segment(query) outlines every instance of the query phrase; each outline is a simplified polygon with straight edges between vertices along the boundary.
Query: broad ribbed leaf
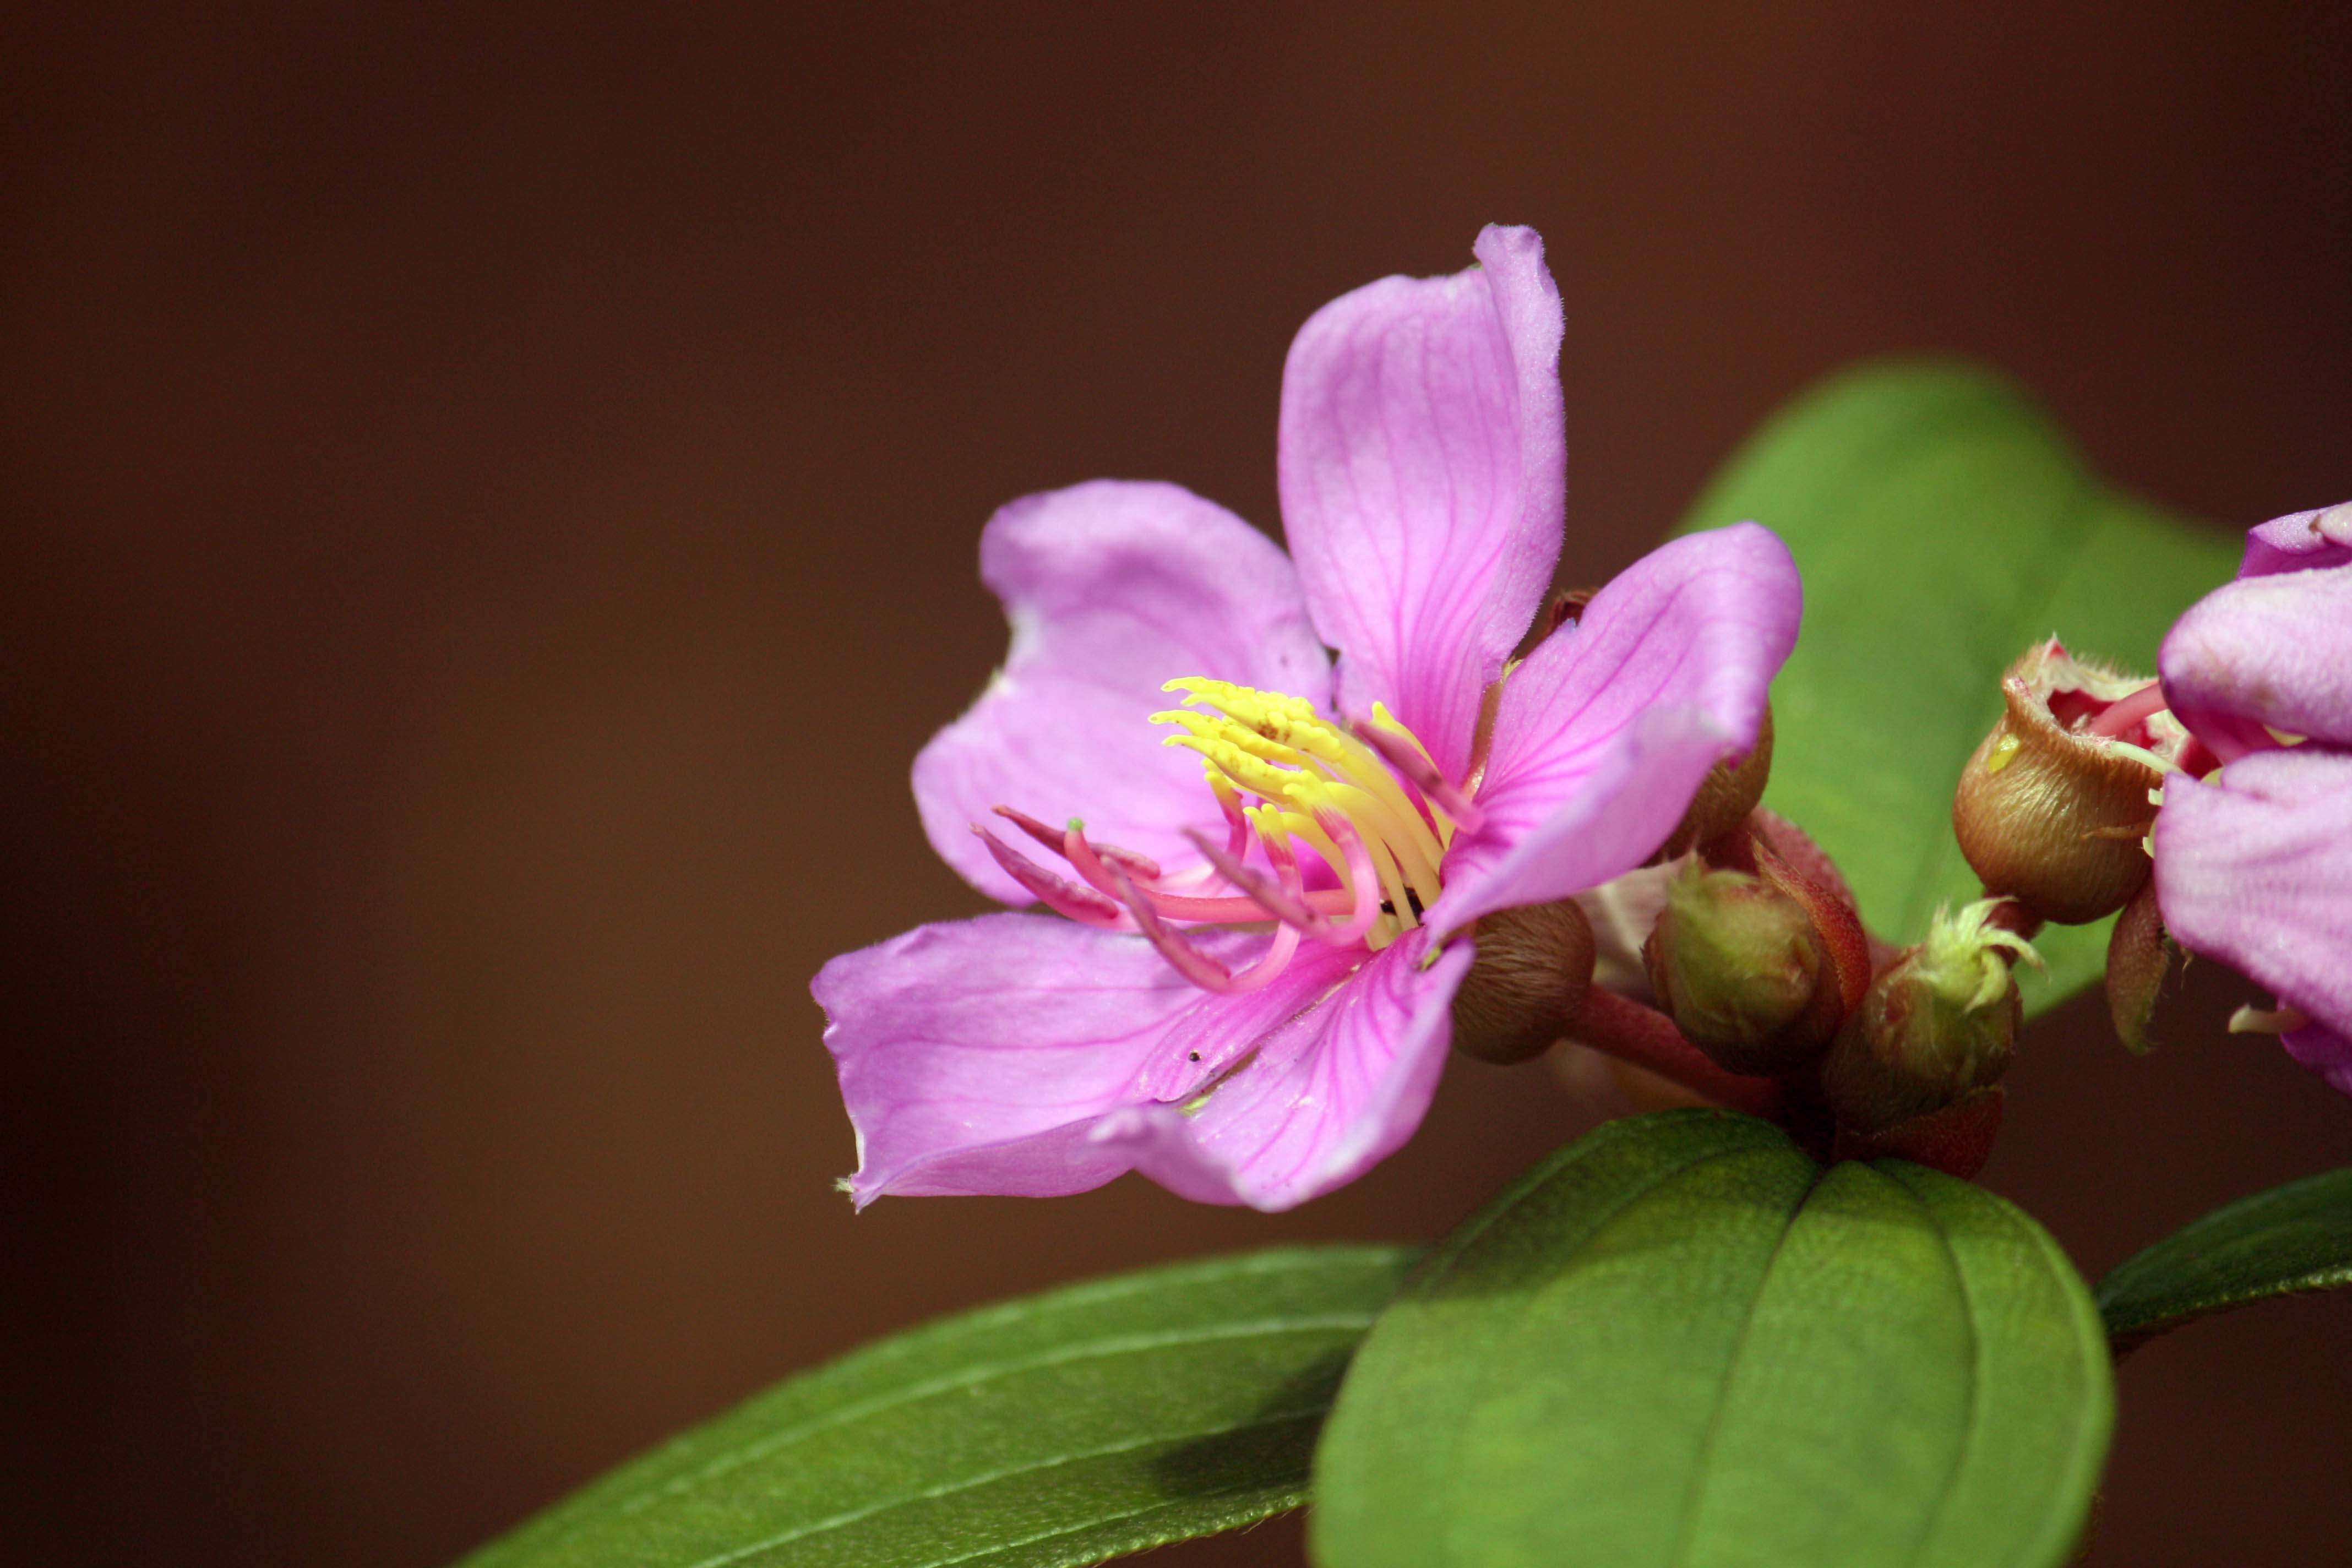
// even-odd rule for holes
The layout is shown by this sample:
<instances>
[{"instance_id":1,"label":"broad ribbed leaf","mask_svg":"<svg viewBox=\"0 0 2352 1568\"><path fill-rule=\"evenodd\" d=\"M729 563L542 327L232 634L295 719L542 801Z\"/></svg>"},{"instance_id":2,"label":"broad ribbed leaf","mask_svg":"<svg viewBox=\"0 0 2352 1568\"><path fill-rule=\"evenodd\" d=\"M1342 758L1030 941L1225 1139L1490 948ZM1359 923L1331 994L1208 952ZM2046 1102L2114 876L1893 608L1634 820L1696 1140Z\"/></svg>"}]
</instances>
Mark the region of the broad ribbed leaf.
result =
<instances>
[{"instance_id":1,"label":"broad ribbed leaf","mask_svg":"<svg viewBox=\"0 0 2352 1568\"><path fill-rule=\"evenodd\" d=\"M1250 1522L1302 1502L1312 1445L1349 1358L1375 1315L1392 1296L1413 1254L1387 1247L1279 1249L1120 1276L994 1306L878 1342L787 1383L627 1465L467 1560L468 1568L1063 1568Z\"/></svg>"},{"instance_id":2,"label":"broad ribbed leaf","mask_svg":"<svg viewBox=\"0 0 2352 1568\"><path fill-rule=\"evenodd\" d=\"M2032 1568L2063 1562L2080 1532L2106 1446L2113 1401L2107 1344L2087 1291L2056 1245L2026 1216L1982 1190L1900 1161L1817 1165L1772 1125L1723 1112L1678 1110L1612 1123L1551 1158L1447 1241L1364 1342L1318 1450L1313 1540L1324 1568L1710 1568L1729 1564L1803 1564L1805 1568Z\"/></svg>"},{"instance_id":3,"label":"broad ribbed leaf","mask_svg":"<svg viewBox=\"0 0 2352 1568\"><path fill-rule=\"evenodd\" d=\"M2352 1167L2345 1167L2284 1184L2216 1210L2149 1247L2114 1269L2100 1284L2097 1300L2110 1333L2126 1346L2194 1319L2280 1295L2352 1285Z\"/></svg>"},{"instance_id":4,"label":"broad ribbed leaf","mask_svg":"<svg viewBox=\"0 0 2352 1568\"><path fill-rule=\"evenodd\" d=\"M1768 803L1810 830L1844 869L1871 927L1900 944L1918 940L1935 906L1980 895L1949 830L1950 804L1961 766L1999 715L1998 677L2032 641L2057 634L2074 649L2151 673L2160 636L2183 608L2233 574L2237 539L2191 526L2104 486L2042 413L2007 384L1962 365L1924 364L1868 368L1831 381L1767 425L1734 459L1696 507L1686 527L1711 527L1751 517L1778 531L1794 552L1806 589L1801 640L1773 689L1777 739ZM2029 1010L2041 1009L2099 977L2108 921L2088 929L2052 929L2039 942L2050 971L2021 973Z\"/></svg>"}]
</instances>

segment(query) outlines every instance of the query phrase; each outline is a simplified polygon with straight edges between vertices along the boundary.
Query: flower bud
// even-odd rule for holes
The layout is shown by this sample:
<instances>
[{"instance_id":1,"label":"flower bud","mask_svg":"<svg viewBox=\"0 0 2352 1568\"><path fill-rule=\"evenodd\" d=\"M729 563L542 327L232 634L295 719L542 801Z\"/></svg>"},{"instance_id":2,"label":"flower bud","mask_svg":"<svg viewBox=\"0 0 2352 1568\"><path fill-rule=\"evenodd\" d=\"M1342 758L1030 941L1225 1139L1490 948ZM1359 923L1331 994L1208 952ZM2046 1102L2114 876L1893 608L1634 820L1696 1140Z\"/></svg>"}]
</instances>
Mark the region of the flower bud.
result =
<instances>
[{"instance_id":1,"label":"flower bud","mask_svg":"<svg viewBox=\"0 0 2352 1568\"><path fill-rule=\"evenodd\" d=\"M2031 945L1989 920L1996 901L1983 900L1952 916L1939 910L1924 942L1905 951L1872 981L1859 1005L1845 1020L1820 1068L1823 1095L1841 1126L1866 1138L1946 1108L1994 1083L2006 1071L2022 1020L2021 1004L2011 968L2011 955L2032 957Z\"/></svg>"},{"instance_id":2,"label":"flower bud","mask_svg":"<svg viewBox=\"0 0 2352 1568\"><path fill-rule=\"evenodd\" d=\"M1755 743L1744 756L1717 763L1705 777L1680 823L1652 860L1670 860L1697 847L1706 846L1741 827L1759 803L1769 780L1774 739L1771 711L1766 707Z\"/></svg>"},{"instance_id":3,"label":"flower bud","mask_svg":"<svg viewBox=\"0 0 2352 1568\"><path fill-rule=\"evenodd\" d=\"M2166 764L2188 743L2187 731L2159 706L2147 711L2150 682L2071 657L2055 639L2028 649L2001 681L2005 712L1965 766L1954 800L1954 829L1963 853L1990 896L2009 896L2042 920L2068 924L2086 923L2121 908L2148 879L2152 863L2143 840L2155 814L2149 793L2159 787Z\"/></svg>"},{"instance_id":4,"label":"flower bud","mask_svg":"<svg viewBox=\"0 0 2352 1568\"><path fill-rule=\"evenodd\" d=\"M1583 911L1572 899L1553 903L1500 910L1480 918L1474 929L1475 958L1451 1004L1454 1047L1490 1064L1510 1065L1538 1057L1562 1036L1593 979L1596 940Z\"/></svg>"},{"instance_id":5,"label":"flower bud","mask_svg":"<svg viewBox=\"0 0 2352 1568\"><path fill-rule=\"evenodd\" d=\"M1834 963L1811 915L1799 900L1759 877L1735 871L1705 869L1694 861L1670 884L1667 903L1643 950L1653 990L1682 1035L1728 1072L1770 1076L1802 1065L1821 1053L1836 1030L1844 1008Z\"/></svg>"},{"instance_id":6,"label":"flower bud","mask_svg":"<svg viewBox=\"0 0 2352 1568\"><path fill-rule=\"evenodd\" d=\"M2153 880L2127 903L2111 933L2105 968L2105 991L2112 1020L2120 1041L2135 1054L2149 1050L2149 1025L2176 953L2164 927Z\"/></svg>"}]
</instances>

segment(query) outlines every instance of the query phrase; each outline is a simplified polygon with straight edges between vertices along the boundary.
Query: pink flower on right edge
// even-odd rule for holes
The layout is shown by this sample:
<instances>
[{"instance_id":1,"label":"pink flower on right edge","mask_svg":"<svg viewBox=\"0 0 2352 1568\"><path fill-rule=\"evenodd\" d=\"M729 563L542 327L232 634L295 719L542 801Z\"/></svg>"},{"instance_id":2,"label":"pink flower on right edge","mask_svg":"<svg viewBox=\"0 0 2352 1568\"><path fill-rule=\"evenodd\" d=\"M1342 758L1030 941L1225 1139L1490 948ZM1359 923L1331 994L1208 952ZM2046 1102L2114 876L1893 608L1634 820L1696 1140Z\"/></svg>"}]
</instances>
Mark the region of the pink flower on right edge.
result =
<instances>
[{"instance_id":1,"label":"pink flower on right edge","mask_svg":"<svg viewBox=\"0 0 2352 1568\"><path fill-rule=\"evenodd\" d=\"M2152 836L2157 898L2168 931L2189 951L2223 962L2271 990L2280 1004L2273 1015L2250 1015L2256 1028L2276 1028L2287 1051L2340 1091L2352 1095L2352 502L2280 518L2251 531L2237 580L2200 600L2170 630L2158 657L2164 700L2223 766L2203 778L2168 776Z\"/></svg>"}]
</instances>

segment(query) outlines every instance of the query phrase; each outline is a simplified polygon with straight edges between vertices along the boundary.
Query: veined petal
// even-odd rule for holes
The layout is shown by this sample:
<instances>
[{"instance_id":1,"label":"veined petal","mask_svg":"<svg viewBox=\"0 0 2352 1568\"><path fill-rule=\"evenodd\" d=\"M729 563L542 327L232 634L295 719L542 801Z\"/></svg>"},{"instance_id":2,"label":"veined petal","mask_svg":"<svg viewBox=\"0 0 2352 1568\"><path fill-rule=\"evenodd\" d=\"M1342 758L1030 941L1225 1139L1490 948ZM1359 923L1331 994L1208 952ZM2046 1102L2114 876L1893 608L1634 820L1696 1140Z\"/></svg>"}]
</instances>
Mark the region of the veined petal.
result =
<instances>
[{"instance_id":1,"label":"veined petal","mask_svg":"<svg viewBox=\"0 0 2352 1568\"><path fill-rule=\"evenodd\" d=\"M2202 784L2179 775L2168 778L2154 831L2155 879L2166 928L2188 950L2228 963L2337 1035L2352 1035L2352 755L2309 745L2252 752Z\"/></svg>"},{"instance_id":2,"label":"veined petal","mask_svg":"<svg viewBox=\"0 0 2352 1568\"><path fill-rule=\"evenodd\" d=\"M2251 529L2238 576L2244 578L2280 573L2352 564L2352 501L2332 507L2290 514Z\"/></svg>"},{"instance_id":3,"label":"veined petal","mask_svg":"<svg viewBox=\"0 0 2352 1568\"><path fill-rule=\"evenodd\" d=\"M1752 522L1673 540L1634 564L1597 594L1578 621L1545 640L1511 673L1501 694L1487 768L1475 799L1486 818L1478 834L1458 839L1445 867L1445 891L1430 917L1438 931L1454 931L1490 910L1557 900L1591 888L1640 866L1674 830L1710 767L1756 743L1771 679L1795 644L1802 594L1793 560L1777 536Z\"/></svg>"},{"instance_id":4,"label":"veined petal","mask_svg":"<svg viewBox=\"0 0 2352 1568\"><path fill-rule=\"evenodd\" d=\"M2225 761L2276 744L2270 729L2338 744L2352 743L2352 564L2253 576L2221 587L2190 607L2168 632L2159 652L2159 670L2167 700L2177 716Z\"/></svg>"},{"instance_id":5,"label":"veined petal","mask_svg":"<svg viewBox=\"0 0 2352 1568\"><path fill-rule=\"evenodd\" d=\"M1098 1136L1126 1151L1137 1169L1186 1198L1278 1211L1290 1208L1351 1181L1400 1147L1419 1128L1448 1054L1451 1001L1474 957L1470 941L1454 942L1425 968L1425 931L1417 931L1370 958L1342 982L1328 984L1323 998L1258 1041L1255 1057L1214 1086L1190 1115L1162 1105L1105 1119Z\"/></svg>"},{"instance_id":6,"label":"veined petal","mask_svg":"<svg viewBox=\"0 0 2352 1568\"><path fill-rule=\"evenodd\" d=\"M1059 1195L1097 1187L1135 1166L1135 1149L1103 1128L1124 1126L1127 1110L1151 1103L1148 1084L1187 1096L1344 978L1352 959L1326 951L1306 954L1271 985L1244 996L1216 996L1186 984L1142 938L1086 927L1046 915L1002 914L923 927L830 962L811 986L829 1019L825 1036L858 1142L859 1169L849 1188L859 1207L883 1194ZM1229 962L1265 936L1213 931L1198 940Z\"/></svg>"},{"instance_id":7,"label":"veined petal","mask_svg":"<svg viewBox=\"0 0 2352 1568\"><path fill-rule=\"evenodd\" d=\"M1564 413L1558 363L1563 324L1559 298L1532 229L1488 227L1474 247L1481 266L1444 279L1389 278L1339 298L1311 317L1290 348L1282 390L1277 469L1286 535L1322 640L1340 650L1340 710L1360 718L1379 700L1420 737L1444 772L1458 778L1468 758L1482 695L1526 630L1548 586L1561 539L1565 459Z\"/></svg>"},{"instance_id":8,"label":"veined petal","mask_svg":"<svg viewBox=\"0 0 2352 1568\"><path fill-rule=\"evenodd\" d=\"M969 829L1003 803L1055 824L1083 816L1091 837L1147 854L1171 872L1202 863L1184 829L1223 830L1223 820L1195 759L1167 751L1147 716L1171 704L1160 689L1171 678L1198 675L1286 691L1319 705L1328 702L1328 661L1308 622L1295 573L1277 545L1223 508L1172 484L1100 480L1015 500L997 511L982 537L982 577L1003 603L1013 636L1005 663L971 710L937 734L916 760L912 781L926 834L940 855L983 893L1020 905L1031 899Z\"/></svg>"}]
</instances>

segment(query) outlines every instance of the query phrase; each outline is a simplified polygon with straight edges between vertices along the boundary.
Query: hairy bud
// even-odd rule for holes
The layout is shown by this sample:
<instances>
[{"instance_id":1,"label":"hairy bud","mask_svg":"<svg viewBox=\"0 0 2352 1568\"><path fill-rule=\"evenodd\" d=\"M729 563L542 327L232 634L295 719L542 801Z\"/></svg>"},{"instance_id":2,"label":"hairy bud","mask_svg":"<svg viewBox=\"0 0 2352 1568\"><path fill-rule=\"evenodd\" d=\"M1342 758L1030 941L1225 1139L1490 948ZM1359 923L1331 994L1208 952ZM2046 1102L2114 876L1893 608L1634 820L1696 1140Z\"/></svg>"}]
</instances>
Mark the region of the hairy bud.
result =
<instances>
[{"instance_id":1,"label":"hairy bud","mask_svg":"<svg viewBox=\"0 0 2352 1568\"><path fill-rule=\"evenodd\" d=\"M2120 909L2148 879L2152 862L2142 842L2155 814L2149 793L2160 786L2164 768L2189 743L2187 731L2160 704L2148 681L2074 658L2055 640L2028 649L2001 681L2005 713L1968 762L1955 795L1953 821L1959 846L1990 895L2011 897L2039 919L2067 924L2085 923Z\"/></svg>"},{"instance_id":2,"label":"hairy bud","mask_svg":"<svg viewBox=\"0 0 2352 1568\"><path fill-rule=\"evenodd\" d=\"M1925 942L1904 952L1872 981L1858 1007L1846 1018L1820 1068L1823 1095L1841 1126L1867 1137L1937 1111L1992 1085L2006 1072L2022 1021L2021 1004L2010 965L2014 957L2033 957L2030 943L1990 921L1995 901L1984 900L1952 915L1939 911Z\"/></svg>"},{"instance_id":3,"label":"hairy bud","mask_svg":"<svg viewBox=\"0 0 2352 1568\"><path fill-rule=\"evenodd\" d=\"M1805 905L1763 879L1737 871L1707 870L1693 861L1669 885L1667 904L1643 949L1652 988L1681 1034L1726 1070L1753 1076L1773 1075L1805 1064L1829 1045L1844 1010L1833 957Z\"/></svg>"},{"instance_id":4,"label":"hairy bud","mask_svg":"<svg viewBox=\"0 0 2352 1568\"><path fill-rule=\"evenodd\" d=\"M2105 967L2105 992L2117 1037L2135 1054L2149 1050L2149 1026L2165 982L2172 967L2175 951L2163 925L2153 880L2129 901L2112 931Z\"/></svg>"},{"instance_id":5,"label":"hairy bud","mask_svg":"<svg viewBox=\"0 0 2352 1568\"><path fill-rule=\"evenodd\" d=\"M1478 920L1473 931L1476 956L1452 1003L1453 1044L1458 1051L1491 1063L1506 1066L1536 1058L1564 1035L1593 977L1596 941L1587 918L1573 899L1557 902L1496 911Z\"/></svg>"},{"instance_id":6,"label":"hairy bud","mask_svg":"<svg viewBox=\"0 0 2352 1568\"><path fill-rule=\"evenodd\" d=\"M1742 827L1759 803L1769 780L1774 740L1771 712L1768 705L1763 715L1756 742L1745 756L1718 763L1705 777L1680 823L1652 860L1673 860L1694 847L1708 845Z\"/></svg>"}]
</instances>

